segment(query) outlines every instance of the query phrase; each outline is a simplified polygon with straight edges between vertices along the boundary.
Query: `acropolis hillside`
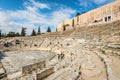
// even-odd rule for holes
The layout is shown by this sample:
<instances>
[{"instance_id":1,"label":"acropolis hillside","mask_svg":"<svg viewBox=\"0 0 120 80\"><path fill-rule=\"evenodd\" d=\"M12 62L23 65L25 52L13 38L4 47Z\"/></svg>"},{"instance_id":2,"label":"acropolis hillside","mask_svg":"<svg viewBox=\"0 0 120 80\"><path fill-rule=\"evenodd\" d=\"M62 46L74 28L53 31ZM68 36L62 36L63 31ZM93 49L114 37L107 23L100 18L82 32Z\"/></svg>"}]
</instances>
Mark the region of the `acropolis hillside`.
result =
<instances>
[{"instance_id":1,"label":"acropolis hillside","mask_svg":"<svg viewBox=\"0 0 120 80\"><path fill-rule=\"evenodd\" d=\"M56 32L50 32L43 34L35 36L13 37L1 38L0 41L0 80L120 80L120 0L115 1L101 7L97 8L85 13L79 15L71 19L65 20L58 25Z\"/></svg>"}]
</instances>

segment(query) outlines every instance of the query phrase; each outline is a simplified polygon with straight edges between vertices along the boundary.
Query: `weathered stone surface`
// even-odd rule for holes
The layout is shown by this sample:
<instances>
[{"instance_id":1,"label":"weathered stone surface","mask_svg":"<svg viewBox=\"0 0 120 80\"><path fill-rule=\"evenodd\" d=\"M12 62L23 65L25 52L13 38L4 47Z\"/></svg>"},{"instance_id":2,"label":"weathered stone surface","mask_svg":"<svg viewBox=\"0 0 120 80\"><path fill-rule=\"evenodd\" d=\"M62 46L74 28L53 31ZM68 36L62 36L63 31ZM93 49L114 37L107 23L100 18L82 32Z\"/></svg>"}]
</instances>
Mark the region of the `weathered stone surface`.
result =
<instances>
[{"instance_id":1,"label":"weathered stone surface","mask_svg":"<svg viewBox=\"0 0 120 80\"><path fill-rule=\"evenodd\" d=\"M117 28L119 28L120 22L120 21L118 21L108 24L99 25L93 26L88 26L77 29L79 30L75 30L60 32L48 33L43 35L31 37L25 37L22 39L22 43L21 47L17 46L14 46L8 49L12 52L5 52L5 55L2 60L1 60L6 71L9 76L9 77L14 78L20 80L35 80L36 73L37 74L42 73L42 77L46 75L46 72L42 71L38 68L36 63L42 61L46 61L47 64L45 68L50 69L48 68L54 67L54 73L50 73L52 74L48 76L50 77L45 77L45 80L70 80L78 78L80 80L108 80L106 79L113 80L119 80L120 78L120 68L119 70L120 64L120 59L119 55L120 51L115 45L119 46L119 35L110 35L115 32L120 33L120 31L116 29L112 33L111 26L112 24L112 29ZM32 73L20 76L17 72L21 71L23 66L27 66L25 65L30 65L30 69L28 67L22 71L27 71L26 70L31 72L32 70ZM44 50L48 52L49 53L43 52L42 54L40 50ZM19 52L20 51L11 51L16 49L21 50L23 50ZM78 72L81 72L81 75L78 77ZM57 54L48 54L52 52L54 52ZM33 68L38 70L34 71ZM80 35L77 35L79 31ZM38 44L35 47L34 44ZM64 57L62 59L62 57L64 53ZM111 47L107 46L110 44ZM24 50L28 50L29 51L24 51ZM34 51L34 50L38 50L39 51ZM61 55L60 57L58 58L59 55ZM10 38L7 40L11 40ZM23 45L27 44L27 46Z\"/></svg>"},{"instance_id":2,"label":"weathered stone surface","mask_svg":"<svg viewBox=\"0 0 120 80\"><path fill-rule=\"evenodd\" d=\"M54 67L47 69L41 72L36 74L36 79L39 80L40 80L48 76L53 73L54 73Z\"/></svg>"},{"instance_id":3,"label":"weathered stone surface","mask_svg":"<svg viewBox=\"0 0 120 80\"><path fill-rule=\"evenodd\" d=\"M120 19L120 15L119 11L120 1L118 0L116 0L116 1L109 4L96 9L90 11L86 13L85 13L73 18L74 19L69 19L59 24L57 28L57 31L63 31L63 25L67 28L65 29L67 30L72 29L83 26L89 25L93 25L102 24L108 22L114 21ZM67 26L64 25L69 25ZM74 26L73 24L74 22Z\"/></svg>"}]
</instances>

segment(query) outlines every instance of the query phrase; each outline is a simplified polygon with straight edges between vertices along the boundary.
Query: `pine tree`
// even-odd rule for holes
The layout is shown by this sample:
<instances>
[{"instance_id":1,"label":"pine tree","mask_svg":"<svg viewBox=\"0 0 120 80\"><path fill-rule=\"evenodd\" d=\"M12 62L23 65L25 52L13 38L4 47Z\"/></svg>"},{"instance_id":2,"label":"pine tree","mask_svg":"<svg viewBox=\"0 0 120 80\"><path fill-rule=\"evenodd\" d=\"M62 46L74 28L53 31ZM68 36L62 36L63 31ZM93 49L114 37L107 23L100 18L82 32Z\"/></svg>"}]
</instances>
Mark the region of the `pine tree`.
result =
<instances>
[{"instance_id":1,"label":"pine tree","mask_svg":"<svg viewBox=\"0 0 120 80\"><path fill-rule=\"evenodd\" d=\"M49 27L48 26L47 32L51 32L51 28Z\"/></svg>"},{"instance_id":2,"label":"pine tree","mask_svg":"<svg viewBox=\"0 0 120 80\"><path fill-rule=\"evenodd\" d=\"M10 31L7 35L7 37L15 37L15 32Z\"/></svg>"},{"instance_id":3,"label":"pine tree","mask_svg":"<svg viewBox=\"0 0 120 80\"><path fill-rule=\"evenodd\" d=\"M21 35L19 34L18 32L14 35L18 37L19 36Z\"/></svg>"},{"instance_id":4,"label":"pine tree","mask_svg":"<svg viewBox=\"0 0 120 80\"><path fill-rule=\"evenodd\" d=\"M63 31L66 31L66 27L67 26L63 25Z\"/></svg>"},{"instance_id":5,"label":"pine tree","mask_svg":"<svg viewBox=\"0 0 120 80\"><path fill-rule=\"evenodd\" d=\"M2 36L1 30L0 28L0 40Z\"/></svg>"},{"instance_id":6,"label":"pine tree","mask_svg":"<svg viewBox=\"0 0 120 80\"><path fill-rule=\"evenodd\" d=\"M79 11L76 15L76 17L80 15Z\"/></svg>"},{"instance_id":7,"label":"pine tree","mask_svg":"<svg viewBox=\"0 0 120 80\"><path fill-rule=\"evenodd\" d=\"M57 28L56 27L56 32L58 32Z\"/></svg>"},{"instance_id":8,"label":"pine tree","mask_svg":"<svg viewBox=\"0 0 120 80\"><path fill-rule=\"evenodd\" d=\"M41 31L39 26L37 35L41 35Z\"/></svg>"},{"instance_id":9,"label":"pine tree","mask_svg":"<svg viewBox=\"0 0 120 80\"><path fill-rule=\"evenodd\" d=\"M74 18L72 21L72 27L74 27Z\"/></svg>"},{"instance_id":10,"label":"pine tree","mask_svg":"<svg viewBox=\"0 0 120 80\"><path fill-rule=\"evenodd\" d=\"M36 36L36 32L33 28L31 35L32 36Z\"/></svg>"},{"instance_id":11,"label":"pine tree","mask_svg":"<svg viewBox=\"0 0 120 80\"><path fill-rule=\"evenodd\" d=\"M21 34L21 36L25 36L26 34L26 28L22 27Z\"/></svg>"},{"instance_id":12,"label":"pine tree","mask_svg":"<svg viewBox=\"0 0 120 80\"><path fill-rule=\"evenodd\" d=\"M6 38L7 37L6 33L2 33L1 36L1 37Z\"/></svg>"}]
</instances>

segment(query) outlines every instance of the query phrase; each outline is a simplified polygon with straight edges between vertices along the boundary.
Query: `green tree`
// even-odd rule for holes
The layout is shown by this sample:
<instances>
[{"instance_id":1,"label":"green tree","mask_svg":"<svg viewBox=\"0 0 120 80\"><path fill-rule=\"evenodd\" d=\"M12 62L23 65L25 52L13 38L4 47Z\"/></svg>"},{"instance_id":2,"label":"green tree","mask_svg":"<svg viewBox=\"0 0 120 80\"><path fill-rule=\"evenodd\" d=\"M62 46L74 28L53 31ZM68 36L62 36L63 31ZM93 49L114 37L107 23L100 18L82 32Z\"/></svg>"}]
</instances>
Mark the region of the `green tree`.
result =
<instances>
[{"instance_id":1,"label":"green tree","mask_svg":"<svg viewBox=\"0 0 120 80\"><path fill-rule=\"evenodd\" d=\"M36 32L33 28L31 35L32 36L36 36Z\"/></svg>"},{"instance_id":2,"label":"green tree","mask_svg":"<svg viewBox=\"0 0 120 80\"><path fill-rule=\"evenodd\" d=\"M58 32L57 28L56 27L56 32Z\"/></svg>"},{"instance_id":3,"label":"green tree","mask_svg":"<svg viewBox=\"0 0 120 80\"><path fill-rule=\"evenodd\" d=\"M18 37L19 36L21 35L19 34L18 32L14 35Z\"/></svg>"},{"instance_id":4,"label":"green tree","mask_svg":"<svg viewBox=\"0 0 120 80\"><path fill-rule=\"evenodd\" d=\"M37 35L41 35L41 31L39 26L38 29Z\"/></svg>"},{"instance_id":5,"label":"green tree","mask_svg":"<svg viewBox=\"0 0 120 80\"><path fill-rule=\"evenodd\" d=\"M49 27L48 26L47 32L51 32L51 28Z\"/></svg>"},{"instance_id":6,"label":"green tree","mask_svg":"<svg viewBox=\"0 0 120 80\"><path fill-rule=\"evenodd\" d=\"M8 33L7 36L8 37L15 37L15 32L12 32L12 31Z\"/></svg>"},{"instance_id":7,"label":"green tree","mask_svg":"<svg viewBox=\"0 0 120 80\"><path fill-rule=\"evenodd\" d=\"M72 27L74 27L74 18L72 21Z\"/></svg>"},{"instance_id":8,"label":"green tree","mask_svg":"<svg viewBox=\"0 0 120 80\"><path fill-rule=\"evenodd\" d=\"M63 31L66 31L66 25L63 25Z\"/></svg>"},{"instance_id":9,"label":"green tree","mask_svg":"<svg viewBox=\"0 0 120 80\"><path fill-rule=\"evenodd\" d=\"M79 11L76 15L76 17L80 15Z\"/></svg>"},{"instance_id":10,"label":"green tree","mask_svg":"<svg viewBox=\"0 0 120 80\"><path fill-rule=\"evenodd\" d=\"M22 27L21 34L21 36L25 36L26 34L26 28Z\"/></svg>"},{"instance_id":11,"label":"green tree","mask_svg":"<svg viewBox=\"0 0 120 80\"><path fill-rule=\"evenodd\" d=\"M2 32L1 37L5 38L6 36L7 38L6 34L7 33L3 33Z\"/></svg>"},{"instance_id":12,"label":"green tree","mask_svg":"<svg viewBox=\"0 0 120 80\"><path fill-rule=\"evenodd\" d=\"M1 30L0 28L0 40L2 36Z\"/></svg>"}]
</instances>

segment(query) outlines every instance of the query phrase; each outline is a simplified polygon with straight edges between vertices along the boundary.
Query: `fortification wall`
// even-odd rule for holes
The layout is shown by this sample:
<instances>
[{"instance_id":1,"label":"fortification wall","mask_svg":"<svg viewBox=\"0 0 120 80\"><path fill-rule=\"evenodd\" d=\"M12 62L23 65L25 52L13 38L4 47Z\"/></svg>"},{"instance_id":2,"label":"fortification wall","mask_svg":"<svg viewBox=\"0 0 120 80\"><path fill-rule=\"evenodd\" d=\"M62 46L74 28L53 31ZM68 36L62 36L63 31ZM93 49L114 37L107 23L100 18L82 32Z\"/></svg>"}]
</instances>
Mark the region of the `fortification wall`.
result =
<instances>
[{"instance_id":1,"label":"fortification wall","mask_svg":"<svg viewBox=\"0 0 120 80\"><path fill-rule=\"evenodd\" d=\"M78 27L89 25L97 24L106 23L120 19L120 0L118 0L109 4L96 9L90 11L86 13L85 13L73 18L73 19L66 20L58 25L57 30L59 31L63 31L63 25L69 24L70 25L65 27L67 27L66 30Z\"/></svg>"}]
</instances>

